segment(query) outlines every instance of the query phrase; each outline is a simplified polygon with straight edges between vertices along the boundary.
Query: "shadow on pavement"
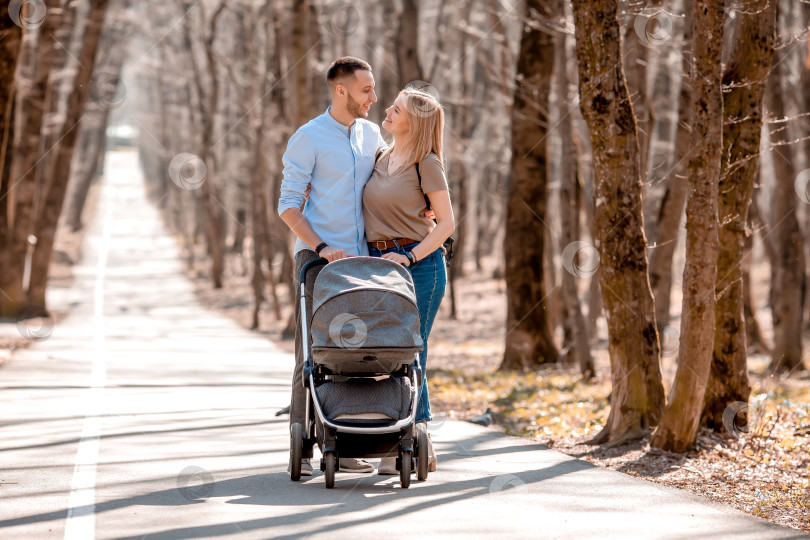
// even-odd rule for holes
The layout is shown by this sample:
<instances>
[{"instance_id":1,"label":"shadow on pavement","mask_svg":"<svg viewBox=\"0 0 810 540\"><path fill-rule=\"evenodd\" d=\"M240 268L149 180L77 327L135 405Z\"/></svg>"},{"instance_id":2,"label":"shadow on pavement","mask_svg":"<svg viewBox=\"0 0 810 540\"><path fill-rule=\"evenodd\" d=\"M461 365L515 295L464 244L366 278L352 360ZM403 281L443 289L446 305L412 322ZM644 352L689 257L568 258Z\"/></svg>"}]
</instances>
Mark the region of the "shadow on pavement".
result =
<instances>
[{"instance_id":1,"label":"shadow on pavement","mask_svg":"<svg viewBox=\"0 0 810 540\"><path fill-rule=\"evenodd\" d=\"M205 503L208 497L231 498L227 503L284 507L306 506L307 510L273 517L222 524L174 529L148 535L167 536L173 538L199 538L214 537L233 533L237 528L242 531L267 529L285 525L300 524L319 517L362 513L362 519L329 524L329 530L350 527L358 523L385 519L463 500L490 495L494 492L493 485L501 475L494 474L456 481L444 482L429 479L424 482L413 482L411 489L405 490L394 486L394 477L384 477L376 475L340 474L334 490L325 490L320 473L302 482L292 483L286 470L265 474L257 474L219 481L212 481L186 488L177 487L99 503L94 507L76 507L73 513L80 514L93 511L98 514L128 507L169 506L182 507ZM581 461L571 460L544 468L520 472L509 476L514 478L513 486L499 486L497 491L515 489L562 475L594 467ZM0 521L0 528L65 519L67 507L59 510ZM375 518L368 516L375 506L389 502L394 498L407 502L394 512ZM531 446L516 446L476 452L475 456L537 450ZM442 453L443 462L459 458L448 455ZM175 478L164 478L162 482L171 482ZM131 538L144 538L143 532Z\"/></svg>"}]
</instances>

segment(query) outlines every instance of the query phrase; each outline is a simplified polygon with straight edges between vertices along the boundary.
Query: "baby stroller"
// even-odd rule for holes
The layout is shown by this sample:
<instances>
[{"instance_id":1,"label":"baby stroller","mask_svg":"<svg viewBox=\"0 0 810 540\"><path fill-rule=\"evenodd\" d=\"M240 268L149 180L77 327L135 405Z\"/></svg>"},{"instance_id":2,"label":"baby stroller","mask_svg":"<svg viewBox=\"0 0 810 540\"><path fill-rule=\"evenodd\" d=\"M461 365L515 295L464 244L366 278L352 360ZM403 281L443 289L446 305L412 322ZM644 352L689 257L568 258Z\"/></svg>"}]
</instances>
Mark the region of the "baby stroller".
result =
<instances>
[{"instance_id":1,"label":"baby stroller","mask_svg":"<svg viewBox=\"0 0 810 540\"><path fill-rule=\"evenodd\" d=\"M304 383L307 395L304 425L294 423L291 427L290 456L290 475L293 482L300 478L302 457L312 457L312 446L317 443L322 453L321 469L325 474L326 488L333 488L340 458L371 458L395 456L401 486L408 489L413 468L420 482L428 477L428 441L426 432L414 424L422 378L417 355L423 350L414 286L410 274L402 265L381 258L353 257L329 263L323 258L308 262L301 270L301 320L304 352ZM314 267L325 265L315 280L311 299L305 295L307 274ZM311 335L307 324L306 305L312 301Z\"/></svg>"}]
</instances>

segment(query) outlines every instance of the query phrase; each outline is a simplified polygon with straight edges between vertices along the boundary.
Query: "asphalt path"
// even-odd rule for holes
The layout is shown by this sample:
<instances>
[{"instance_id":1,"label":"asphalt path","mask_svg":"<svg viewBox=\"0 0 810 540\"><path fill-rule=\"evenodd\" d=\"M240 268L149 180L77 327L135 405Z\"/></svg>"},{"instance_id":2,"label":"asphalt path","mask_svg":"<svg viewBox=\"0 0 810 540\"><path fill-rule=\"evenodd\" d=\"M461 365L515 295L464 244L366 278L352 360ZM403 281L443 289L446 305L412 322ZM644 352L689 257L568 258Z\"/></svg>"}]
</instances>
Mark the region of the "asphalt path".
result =
<instances>
[{"instance_id":1,"label":"asphalt path","mask_svg":"<svg viewBox=\"0 0 810 540\"><path fill-rule=\"evenodd\" d=\"M71 313L51 329L46 325L34 329L42 339L0 368L0 538L130 539L253 538L662 538L672 539L715 538L785 539L809 537L684 492L597 467L525 440L467 423L437 420L431 427L440 466L427 480L402 490L397 477L339 473L334 490L325 490L322 472L294 484L288 477L288 419L274 414L288 403L293 356L199 304L184 274L175 242L164 230L156 210L146 200L135 153L108 153L107 171L96 215L88 233L74 288L52 291L48 302ZM3 332L19 330L13 325L4 325Z\"/></svg>"}]
</instances>

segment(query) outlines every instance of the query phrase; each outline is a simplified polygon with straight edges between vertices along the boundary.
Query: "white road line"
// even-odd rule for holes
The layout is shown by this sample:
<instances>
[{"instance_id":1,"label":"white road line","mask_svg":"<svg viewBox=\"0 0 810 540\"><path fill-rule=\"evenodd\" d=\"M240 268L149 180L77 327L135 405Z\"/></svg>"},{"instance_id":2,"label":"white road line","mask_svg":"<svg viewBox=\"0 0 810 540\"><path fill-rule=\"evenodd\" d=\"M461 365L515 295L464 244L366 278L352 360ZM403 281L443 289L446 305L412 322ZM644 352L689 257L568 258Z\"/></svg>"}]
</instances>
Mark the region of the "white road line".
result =
<instances>
[{"instance_id":1,"label":"white road line","mask_svg":"<svg viewBox=\"0 0 810 540\"><path fill-rule=\"evenodd\" d=\"M102 227L102 234L96 268L96 275L94 292L93 339L93 358L90 387L86 395L84 424L77 450L66 519L65 540L91 539L95 537L95 489L101 430L101 417L103 392L106 384L106 353L104 319L104 281L110 242L114 199L109 197Z\"/></svg>"}]
</instances>

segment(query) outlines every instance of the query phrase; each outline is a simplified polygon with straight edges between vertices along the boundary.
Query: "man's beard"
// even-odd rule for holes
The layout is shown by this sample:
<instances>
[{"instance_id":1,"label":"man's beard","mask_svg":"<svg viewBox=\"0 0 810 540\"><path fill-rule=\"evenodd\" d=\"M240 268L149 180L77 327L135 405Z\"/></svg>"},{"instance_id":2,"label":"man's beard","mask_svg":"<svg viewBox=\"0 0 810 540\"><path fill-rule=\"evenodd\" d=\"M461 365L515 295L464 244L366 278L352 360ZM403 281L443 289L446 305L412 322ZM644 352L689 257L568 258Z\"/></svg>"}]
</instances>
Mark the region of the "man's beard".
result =
<instances>
[{"instance_id":1,"label":"man's beard","mask_svg":"<svg viewBox=\"0 0 810 540\"><path fill-rule=\"evenodd\" d=\"M360 102L353 99L351 95L347 93L348 100L347 107L348 112L355 118L366 118L366 112L364 108Z\"/></svg>"}]
</instances>

